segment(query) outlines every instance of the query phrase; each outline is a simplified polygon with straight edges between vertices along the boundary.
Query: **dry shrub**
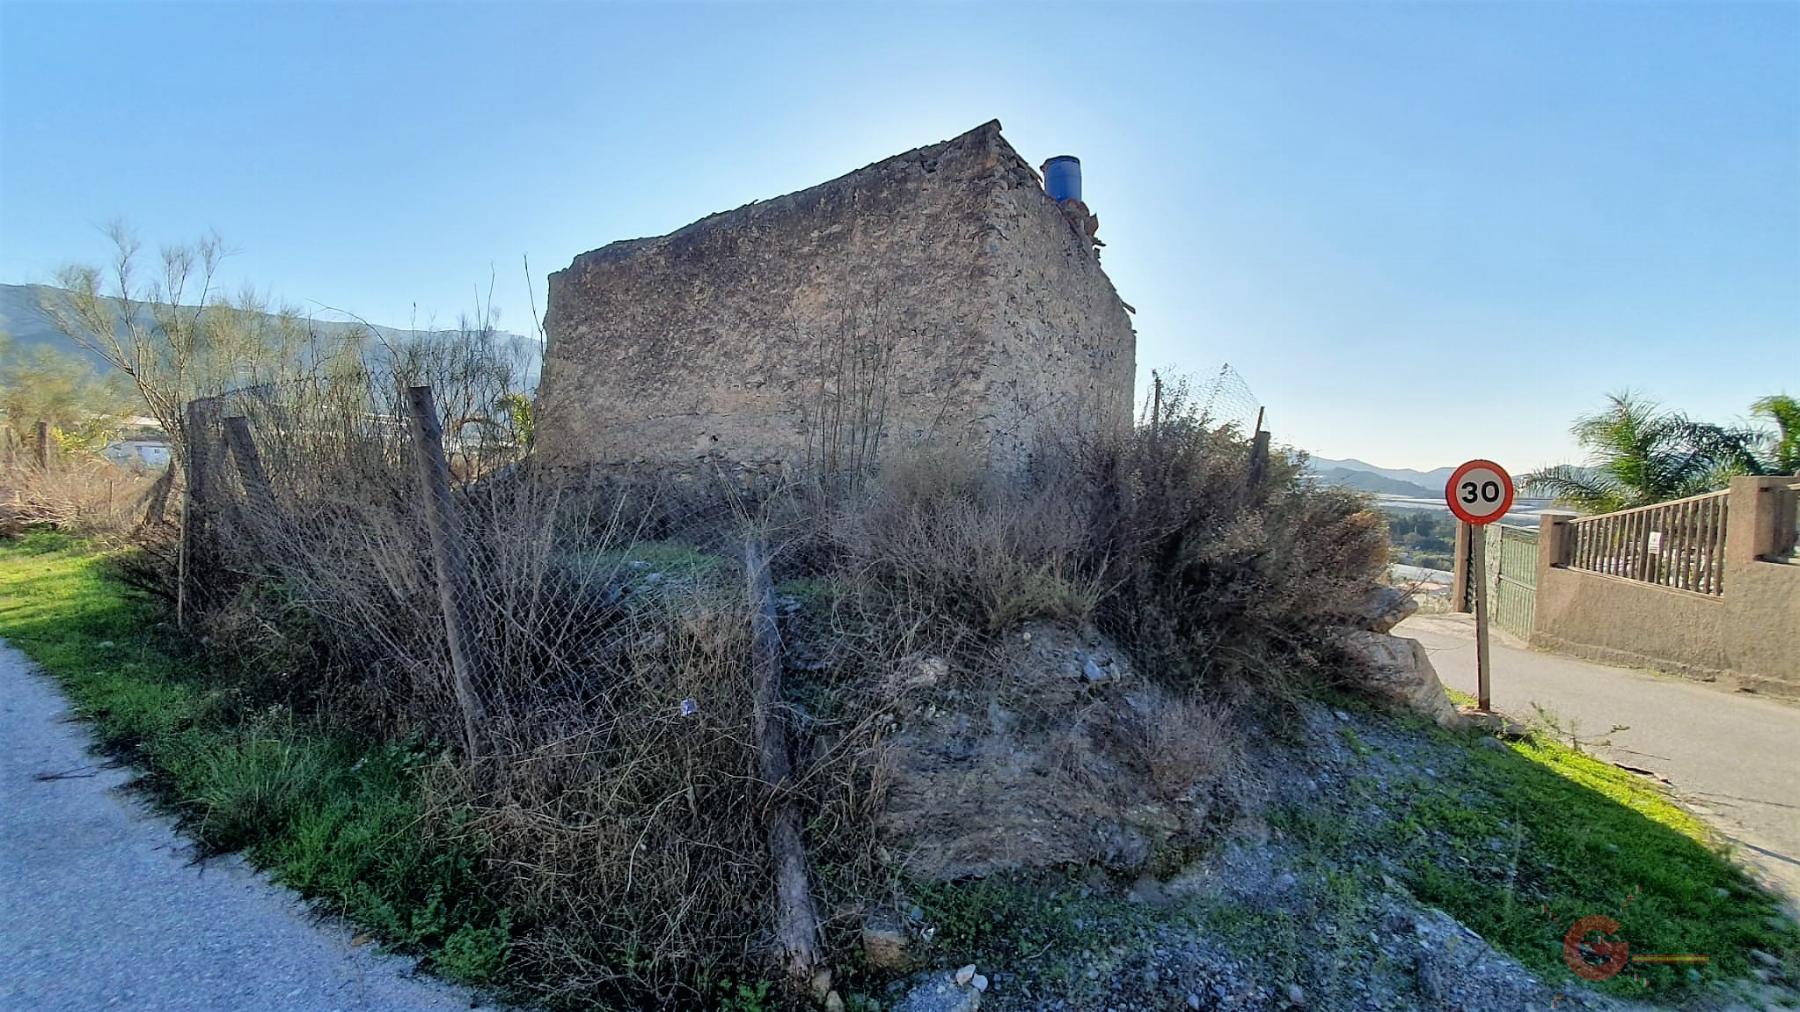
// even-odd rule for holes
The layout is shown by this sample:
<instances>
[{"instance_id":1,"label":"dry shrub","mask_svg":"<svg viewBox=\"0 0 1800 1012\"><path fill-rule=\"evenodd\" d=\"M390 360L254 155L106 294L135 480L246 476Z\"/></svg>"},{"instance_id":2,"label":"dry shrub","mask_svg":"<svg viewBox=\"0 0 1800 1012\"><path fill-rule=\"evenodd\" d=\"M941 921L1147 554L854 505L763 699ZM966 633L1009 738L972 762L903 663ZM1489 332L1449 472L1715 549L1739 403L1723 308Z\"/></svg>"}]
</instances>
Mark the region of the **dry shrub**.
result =
<instances>
[{"instance_id":1,"label":"dry shrub","mask_svg":"<svg viewBox=\"0 0 1800 1012\"><path fill-rule=\"evenodd\" d=\"M1144 425L1116 441L1074 440L1045 446L1024 473L1002 478L963 459L938 455L892 461L857 496L829 508L824 539L829 547L813 570L840 590L837 636L861 637L892 658L923 646L978 645L1021 622L1038 619L1094 624L1124 645L1141 668L1170 684L1290 695L1334 660L1327 629L1386 568L1384 523L1359 494L1311 484L1299 458L1277 451L1253 477L1250 440L1187 409L1176 390L1154 430Z\"/></svg>"},{"instance_id":2,"label":"dry shrub","mask_svg":"<svg viewBox=\"0 0 1800 1012\"><path fill-rule=\"evenodd\" d=\"M110 535L128 531L142 514L142 499L155 477L139 469L121 467L104 460L59 461L46 470L21 462L0 470L0 537L13 536L32 526L47 526L84 535Z\"/></svg>"},{"instance_id":3,"label":"dry shrub","mask_svg":"<svg viewBox=\"0 0 1800 1012\"><path fill-rule=\"evenodd\" d=\"M1232 709L1220 703L1189 699L1164 699L1139 709L1126 731L1153 790L1163 801L1173 801L1190 791L1225 779L1242 755L1242 738Z\"/></svg>"},{"instance_id":4,"label":"dry shrub","mask_svg":"<svg viewBox=\"0 0 1800 1012\"><path fill-rule=\"evenodd\" d=\"M764 928L770 884L759 820L768 795L758 782L748 661L747 627L739 601L715 587L658 604L632 619L615 664L595 672L581 697L562 691L554 709L541 696L528 712L511 711L491 757L450 769L440 787L444 807L471 813L465 828L483 847L497 901L511 909L521 930L513 951L516 965L552 994L603 999L648 991L661 1000L692 999L694 981L724 966L730 972L757 962L751 943ZM698 710L684 717L682 700L692 698Z\"/></svg>"},{"instance_id":5,"label":"dry shrub","mask_svg":"<svg viewBox=\"0 0 1800 1012\"><path fill-rule=\"evenodd\" d=\"M527 457L465 443L456 456L454 539L468 570L461 605L472 627L481 752L432 767L431 826L479 858L480 875L495 905L510 911L509 962L518 978L552 998L613 1003L704 1004L710 980L760 976L774 907L766 850L766 817L774 794L759 776L751 706L748 612L740 564L742 493L709 484L572 480L538 472ZM382 394L371 411L361 385L234 403L251 421L275 495L263 503L229 467L216 477L222 492L206 527L211 591L198 621L215 642L254 652L269 672L287 672L284 701L386 735L461 742L462 728L411 447ZM867 711L852 706L840 714L792 719L805 761L787 791L819 825L844 827L817 860L872 867Z\"/></svg>"},{"instance_id":6,"label":"dry shrub","mask_svg":"<svg viewBox=\"0 0 1800 1012\"><path fill-rule=\"evenodd\" d=\"M1092 524L1079 489L1060 482L1017 483L984 468L971 456L936 453L894 459L864 487L860 495L830 509L827 521L833 552L830 576L864 616L880 616L882 626L934 623L949 631L991 635L1037 617L1080 624L1090 618L1104 590L1099 574L1089 563Z\"/></svg>"},{"instance_id":7,"label":"dry shrub","mask_svg":"<svg viewBox=\"0 0 1800 1012\"><path fill-rule=\"evenodd\" d=\"M1233 429L1208 427L1202 417L1180 414L1181 400L1171 399L1177 411L1154 432L1141 426L1115 454L1103 450L1084 457L1099 474L1096 540L1109 576L1109 592L1101 602L1097 624L1127 645L1142 666L1186 684L1235 686L1287 695L1334 660L1328 628L1386 568L1387 541L1384 523L1361 494L1316 484L1302 475L1302 458L1278 451L1271 454L1260 480L1252 480L1250 444Z\"/></svg>"}]
</instances>

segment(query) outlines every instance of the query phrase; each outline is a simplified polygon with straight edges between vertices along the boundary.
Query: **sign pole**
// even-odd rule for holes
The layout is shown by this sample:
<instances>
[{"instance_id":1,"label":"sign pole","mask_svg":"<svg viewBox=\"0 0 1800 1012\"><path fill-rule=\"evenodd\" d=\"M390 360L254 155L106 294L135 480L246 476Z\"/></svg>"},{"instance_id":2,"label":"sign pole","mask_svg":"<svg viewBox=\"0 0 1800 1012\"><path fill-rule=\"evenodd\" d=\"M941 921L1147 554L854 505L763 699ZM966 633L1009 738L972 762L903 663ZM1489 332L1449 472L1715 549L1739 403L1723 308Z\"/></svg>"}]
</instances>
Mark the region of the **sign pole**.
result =
<instances>
[{"instance_id":1,"label":"sign pole","mask_svg":"<svg viewBox=\"0 0 1800 1012\"><path fill-rule=\"evenodd\" d=\"M1486 713L1491 710L1490 687L1490 664L1486 554L1486 532L1478 527L1471 527L1470 534L1473 561L1471 579L1474 595L1476 623L1476 642L1478 685L1478 709Z\"/></svg>"},{"instance_id":2,"label":"sign pole","mask_svg":"<svg viewBox=\"0 0 1800 1012\"><path fill-rule=\"evenodd\" d=\"M1486 526L1503 519L1511 507L1515 493L1513 481L1504 468L1490 460L1474 459L1454 469L1445 485L1445 498L1450 511L1463 525L1459 530L1458 568L1462 565L1461 542L1466 531L1470 560L1466 576L1459 582L1472 590L1476 624L1478 709L1491 713L1489 619L1489 584L1487 567Z\"/></svg>"}]
</instances>

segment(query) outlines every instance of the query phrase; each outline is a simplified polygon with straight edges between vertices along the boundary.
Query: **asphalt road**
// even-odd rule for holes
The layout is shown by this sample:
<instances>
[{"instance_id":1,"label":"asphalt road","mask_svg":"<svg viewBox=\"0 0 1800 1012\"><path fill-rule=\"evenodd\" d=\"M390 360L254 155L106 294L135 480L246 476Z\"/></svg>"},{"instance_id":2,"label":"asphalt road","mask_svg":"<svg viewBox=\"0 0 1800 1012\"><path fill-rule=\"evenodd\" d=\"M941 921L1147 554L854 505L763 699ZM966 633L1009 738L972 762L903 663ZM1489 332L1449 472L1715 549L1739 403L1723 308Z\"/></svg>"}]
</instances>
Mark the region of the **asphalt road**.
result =
<instances>
[{"instance_id":1,"label":"asphalt road","mask_svg":"<svg viewBox=\"0 0 1800 1012\"><path fill-rule=\"evenodd\" d=\"M42 1012L115 1008L137 1010L389 1010L405 1012L472 1008L469 993L411 972L411 961L383 954L374 945L354 946L348 927L312 917L294 894L269 882L235 856L195 863L188 843L123 787L134 775L87 752L88 736L50 681L11 648L0 643L0 1010Z\"/></svg>"},{"instance_id":2,"label":"asphalt road","mask_svg":"<svg viewBox=\"0 0 1800 1012\"><path fill-rule=\"evenodd\" d=\"M1677 795L1739 845L1745 860L1787 896L1791 907L1800 907L1800 707L1697 682L1534 651L1497 636L1491 645L1493 706L1519 720L1531 717L1535 703L1581 737L1588 750L1612 761L1648 770L1665 779ZM1422 641L1444 685L1474 695L1477 683L1472 617L1461 615L1419 615L1404 621L1393 633Z\"/></svg>"}]
</instances>

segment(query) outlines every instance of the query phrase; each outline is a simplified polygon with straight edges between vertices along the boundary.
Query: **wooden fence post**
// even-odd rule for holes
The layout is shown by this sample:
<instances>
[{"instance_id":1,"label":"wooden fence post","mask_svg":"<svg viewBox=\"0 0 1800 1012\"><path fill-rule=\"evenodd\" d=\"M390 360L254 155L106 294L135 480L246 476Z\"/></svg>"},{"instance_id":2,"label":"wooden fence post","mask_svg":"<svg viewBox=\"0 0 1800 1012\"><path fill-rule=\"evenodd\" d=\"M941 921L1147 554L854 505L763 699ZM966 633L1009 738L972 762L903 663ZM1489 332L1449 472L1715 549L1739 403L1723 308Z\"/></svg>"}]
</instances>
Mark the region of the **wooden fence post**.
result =
<instances>
[{"instance_id":1,"label":"wooden fence post","mask_svg":"<svg viewBox=\"0 0 1800 1012\"><path fill-rule=\"evenodd\" d=\"M798 812L788 795L791 770L785 724L779 710L781 651L766 546L754 539L746 541L745 554L752 637L753 705L761 774L774 796L769 825L769 845L776 872L778 910L777 937L784 951L784 965L791 983L802 986L810 981L818 962L817 922L810 894Z\"/></svg>"},{"instance_id":2,"label":"wooden fence post","mask_svg":"<svg viewBox=\"0 0 1800 1012\"><path fill-rule=\"evenodd\" d=\"M181 448L185 451L187 479L184 486L181 516L181 537L178 556L177 625L184 628L190 604L196 597L195 575L197 556L202 549L209 527L209 451L206 426L210 398L195 398L185 405Z\"/></svg>"},{"instance_id":3,"label":"wooden fence post","mask_svg":"<svg viewBox=\"0 0 1800 1012\"><path fill-rule=\"evenodd\" d=\"M427 519L439 599L451 658L453 689L463 715L467 751L472 758L480 755L478 727L486 715L474 688L477 668L475 637L466 612L466 566L449 481L450 475L442 441L442 426L430 385L408 387L407 402L417 466Z\"/></svg>"},{"instance_id":4,"label":"wooden fence post","mask_svg":"<svg viewBox=\"0 0 1800 1012\"><path fill-rule=\"evenodd\" d=\"M1453 575L1451 593L1452 611L1459 613L1468 613L1473 609L1470 596L1471 540L1471 525L1457 519L1454 546Z\"/></svg>"},{"instance_id":5,"label":"wooden fence post","mask_svg":"<svg viewBox=\"0 0 1800 1012\"><path fill-rule=\"evenodd\" d=\"M248 420L243 415L233 415L222 420L226 441L252 507L264 518L273 516L275 505L271 485L250 431Z\"/></svg>"},{"instance_id":6,"label":"wooden fence post","mask_svg":"<svg viewBox=\"0 0 1800 1012\"><path fill-rule=\"evenodd\" d=\"M176 457L172 454L163 474L154 481L146 496L146 508L142 523L146 527L157 525L164 521L168 499L172 489L177 467Z\"/></svg>"},{"instance_id":7,"label":"wooden fence post","mask_svg":"<svg viewBox=\"0 0 1800 1012\"><path fill-rule=\"evenodd\" d=\"M1153 446L1159 445L1162 392L1162 383L1159 373L1153 369L1153 397L1150 427L1150 435Z\"/></svg>"},{"instance_id":8,"label":"wooden fence post","mask_svg":"<svg viewBox=\"0 0 1800 1012\"><path fill-rule=\"evenodd\" d=\"M47 471L50 465L50 439L48 422L40 419L36 424L36 433L35 454L37 466L41 470Z\"/></svg>"},{"instance_id":9,"label":"wooden fence post","mask_svg":"<svg viewBox=\"0 0 1800 1012\"><path fill-rule=\"evenodd\" d=\"M1270 449L1270 434L1262 428L1264 410L1259 408L1250 452L1249 471L1249 486L1253 491L1261 486L1266 473Z\"/></svg>"}]
</instances>

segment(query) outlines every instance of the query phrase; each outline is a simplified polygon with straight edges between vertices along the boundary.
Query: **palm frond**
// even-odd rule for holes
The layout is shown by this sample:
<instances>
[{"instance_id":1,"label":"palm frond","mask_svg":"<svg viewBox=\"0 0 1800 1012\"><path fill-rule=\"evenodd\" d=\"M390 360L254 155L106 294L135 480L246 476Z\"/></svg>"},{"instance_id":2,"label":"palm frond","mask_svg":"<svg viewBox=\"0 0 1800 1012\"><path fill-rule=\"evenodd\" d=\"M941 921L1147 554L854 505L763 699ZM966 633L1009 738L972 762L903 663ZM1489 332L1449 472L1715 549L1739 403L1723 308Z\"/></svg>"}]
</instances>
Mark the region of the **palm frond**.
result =
<instances>
[{"instance_id":1,"label":"palm frond","mask_svg":"<svg viewBox=\"0 0 1800 1012\"><path fill-rule=\"evenodd\" d=\"M1529 491L1552 498L1556 503L1590 513L1610 512L1633 505L1628 492L1611 475L1566 465L1558 465L1537 470L1521 476L1521 484Z\"/></svg>"}]
</instances>

